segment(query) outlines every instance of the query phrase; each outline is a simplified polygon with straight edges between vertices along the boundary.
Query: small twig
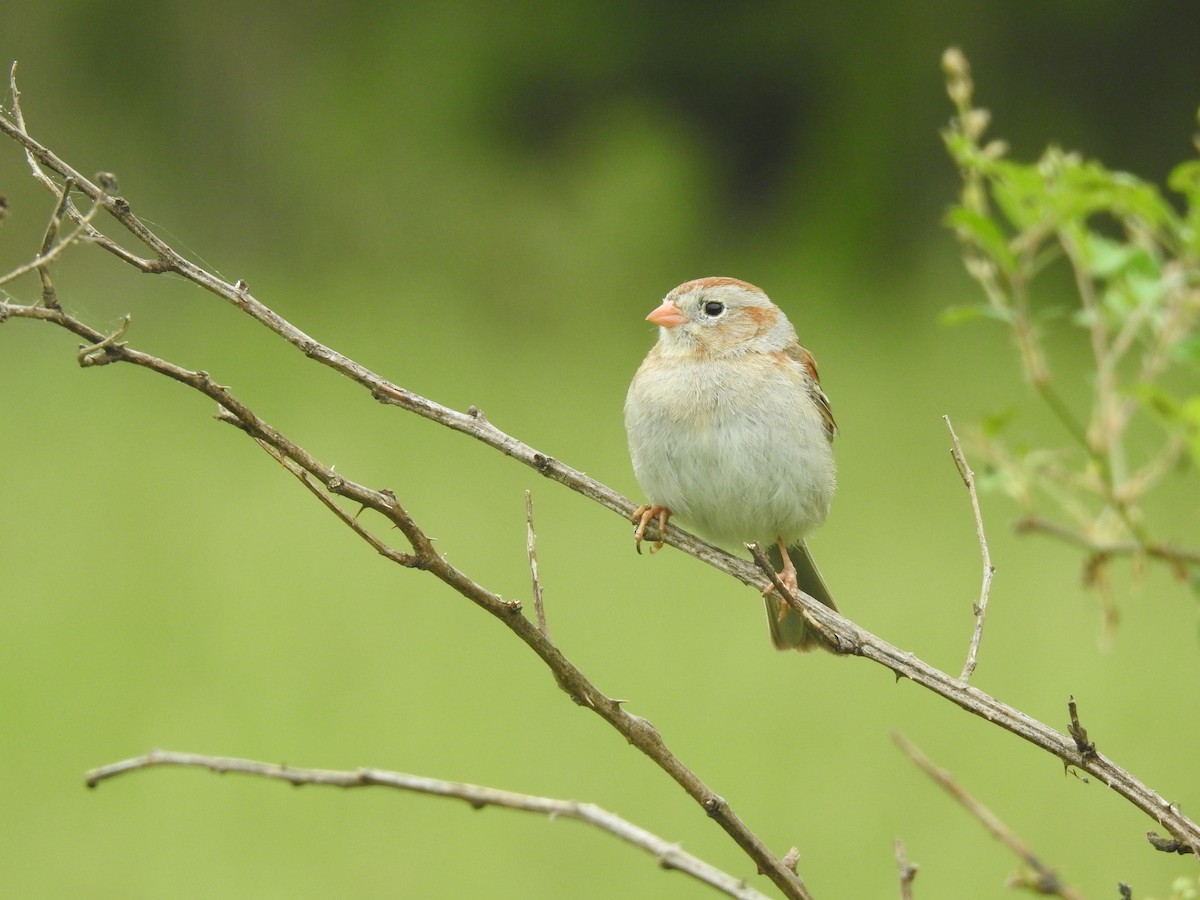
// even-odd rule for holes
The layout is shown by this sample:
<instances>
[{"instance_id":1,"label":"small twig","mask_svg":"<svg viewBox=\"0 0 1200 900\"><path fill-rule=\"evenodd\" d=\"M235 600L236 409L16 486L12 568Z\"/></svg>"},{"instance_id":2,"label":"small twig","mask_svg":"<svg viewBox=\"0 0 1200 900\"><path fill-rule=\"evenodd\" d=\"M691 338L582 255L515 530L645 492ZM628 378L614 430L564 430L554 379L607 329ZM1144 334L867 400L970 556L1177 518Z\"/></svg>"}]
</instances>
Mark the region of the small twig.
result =
<instances>
[{"instance_id":1,"label":"small twig","mask_svg":"<svg viewBox=\"0 0 1200 900\"><path fill-rule=\"evenodd\" d=\"M977 537L980 545L982 560L982 581L979 599L973 606L975 618L975 626L969 646L967 657L960 675L961 680L968 681L976 667L978 650L982 635L992 580L995 571L991 561L973 472L966 460L961 444L948 415L944 415L943 419L949 431L953 444L951 454L960 475L968 491L976 526Z\"/></svg>"},{"instance_id":2,"label":"small twig","mask_svg":"<svg viewBox=\"0 0 1200 900\"><path fill-rule=\"evenodd\" d=\"M56 292L48 267L52 247L70 203L70 194L75 182L69 177L64 180L59 199L45 231L41 248L32 264L37 270L42 286L43 303L48 307L56 309L59 305ZM9 277L19 277L18 274L9 273ZM98 207L94 205L92 212ZM67 246L67 241L62 246Z\"/></svg>"},{"instance_id":3,"label":"small twig","mask_svg":"<svg viewBox=\"0 0 1200 900\"><path fill-rule=\"evenodd\" d=\"M1131 556L1144 553L1149 556L1179 565L1200 566L1200 550L1155 542L1144 544L1137 541L1111 542L1098 541L1064 526L1041 517L1031 515L1023 518L1013 524L1014 531L1019 534L1036 532L1048 535L1089 551L1094 555L1107 557L1118 556Z\"/></svg>"},{"instance_id":4,"label":"small twig","mask_svg":"<svg viewBox=\"0 0 1200 900\"><path fill-rule=\"evenodd\" d=\"M1011 877L1008 885L1027 888L1037 893L1062 897L1066 900L1082 900L1082 895L1060 881L1056 873L1041 862L1027 845L1004 823L956 782L949 773L937 767L906 738L898 732L892 732L892 739L908 757L972 815L981 822L987 831L1013 851L1032 874L1018 873Z\"/></svg>"},{"instance_id":5,"label":"small twig","mask_svg":"<svg viewBox=\"0 0 1200 900\"><path fill-rule=\"evenodd\" d=\"M909 862L903 841L897 837L894 842L895 856L897 863L899 878L901 900L914 900L913 883L918 870L918 866Z\"/></svg>"},{"instance_id":6,"label":"small twig","mask_svg":"<svg viewBox=\"0 0 1200 900\"><path fill-rule=\"evenodd\" d=\"M539 631L550 641L550 637L544 607L543 592L539 574L536 546L536 535L534 526L532 494L530 490L525 490L525 499L527 534L527 553L532 583L532 589L536 618Z\"/></svg>"},{"instance_id":7,"label":"small twig","mask_svg":"<svg viewBox=\"0 0 1200 900\"><path fill-rule=\"evenodd\" d=\"M120 340L127 333L131 320L131 315L126 314L117 329L97 342L86 345L80 345L77 354L77 361L81 367L87 367L107 364L116 361L117 357L111 355L110 349L122 349L126 344Z\"/></svg>"},{"instance_id":8,"label":"small twig","mask_svg":"<svg viewBox=\"0 0 1200 900\"><path fill-rule=\"evenodd\" d=\"M840 654L857 654L860 649L855 637L848 633L839 632L835 623L830 617L830 609L803 592L793 594L783 583L771 562L758 543L746 545L760 570L765 574L779 597L783 598L787 605L801 616L807 626L816 634L828 650Z\"/></svg>"},{"instance_id":9,"label":"small twig","mask_svg":"<svg viewBox=\"0 0 1200 900\"><path fill-rule=\"evenodd\" d=\"M426 562L419 556L396 550L375 536L359 523L356 517L352 516L335 503L328 493L316 484L308 472L278 449L265 441L257 440L258 444L288 471L299 480L304 487L348 527L358 535L382 556L407 568L421 568ZM237 427L241 427L241 421L223 409L217 418ZM379 492L394 501L396 496L389 489L383 489Z\"/></svg>"},{"instance_id":10,"label":"small twig","mask_svg":"<svg viewBox=\"0 0 1200 900\"><path fill-rule=\"evenodd\" d=\"M57 304L52 286L48 284L48 275L45 268L69 247L83 236L93 218L102 207L99 200L81 216L79 225L59 241L55 242L62 219L69 201L69 194L74 185L69 177L64 183L59 200L44 235L42 245L34 259L7 272L0 276L0 285L6 284L36 269L42 277L44 304L51 308L56 308Z\"/></svg>"},{"instance_id":11,"label":"small twig","mask_svg":"<svg viewBox=\"0 0 1200 900\"><path fill-rule=\"evenodd\" d=\"M74 186L74 180L69 177L64 180L58 199L43 236L43 240L38 253L39 257L45 258L53 246L70 201L70 194Z\"/></svg>"},{"instance_id":12,"label":"small twig","mask_svg":"<svg viewBox=\"0 0 1200 900\"><path fill-rule=\"evenodd\" d=\"M477 810L492 806L541 814L551 819L573 819L603 830L653 855L661 868L679 871L703 882L729 896L745 900L766 900L766 896L751 888L743 881L682 850L678 844L669 842L596 805L505 791L482 786L369 768L346 771L299 768L251 760L166 751L155 749L143 756L94 769L85 774L85 784L92 789L104 781L127 773L163 766L201 768L220 774L231 772L286 782L295 786L320 785L344 788L381 787L464 800Z\"/></svg>"}]
</instances>

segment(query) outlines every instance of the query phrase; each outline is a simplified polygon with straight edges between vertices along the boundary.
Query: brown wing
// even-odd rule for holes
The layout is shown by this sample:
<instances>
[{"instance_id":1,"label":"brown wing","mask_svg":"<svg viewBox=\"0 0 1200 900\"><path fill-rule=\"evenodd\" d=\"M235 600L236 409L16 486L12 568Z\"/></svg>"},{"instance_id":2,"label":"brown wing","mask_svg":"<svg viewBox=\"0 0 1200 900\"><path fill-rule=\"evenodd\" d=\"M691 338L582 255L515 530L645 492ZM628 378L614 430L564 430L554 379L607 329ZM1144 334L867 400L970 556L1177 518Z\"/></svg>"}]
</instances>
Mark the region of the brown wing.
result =
<instances>
[{"instance_id":1,"label":"brown wing","mask_svg":"<svg viewBox=\"0 0 1200 900\"><path fill-rule=\"evenodd\" d=\"M794 344L785 351L786 355L800 365L809 375L808 387L810 395L817 405L825 422L828 435L831 441L837 432L837 426L833 416L829 400L820 386L819 376L815 360L809 352L798 344Z\"/></svg>"}]
</instances>

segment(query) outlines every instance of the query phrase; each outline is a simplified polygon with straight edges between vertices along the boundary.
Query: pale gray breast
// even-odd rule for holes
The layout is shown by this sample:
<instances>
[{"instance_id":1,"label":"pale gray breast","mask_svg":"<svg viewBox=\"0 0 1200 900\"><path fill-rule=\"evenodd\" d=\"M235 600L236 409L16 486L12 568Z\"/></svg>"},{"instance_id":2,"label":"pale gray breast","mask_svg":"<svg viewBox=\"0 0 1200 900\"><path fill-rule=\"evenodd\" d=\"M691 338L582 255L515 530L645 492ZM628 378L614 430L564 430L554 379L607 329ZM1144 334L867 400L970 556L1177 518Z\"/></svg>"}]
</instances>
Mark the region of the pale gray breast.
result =
<instances>
[{"instance_id":1,"label":"pale gray breast","mask_svg":"<svg viewBox=\"0 0 1200 900\"><path fill-rule=\"evenodd\" d=\"M775 358L761 357L748 367L746 357L726 362L672 360L638 376L631 388L625 416L636 476L652 502L670 507L682 521L714 540L725 543L800 537L825 518L834 488L833 458L824 422L818 408L805 396L805 381L796 368L777 366Z\"/></svg>"}]
</instances>

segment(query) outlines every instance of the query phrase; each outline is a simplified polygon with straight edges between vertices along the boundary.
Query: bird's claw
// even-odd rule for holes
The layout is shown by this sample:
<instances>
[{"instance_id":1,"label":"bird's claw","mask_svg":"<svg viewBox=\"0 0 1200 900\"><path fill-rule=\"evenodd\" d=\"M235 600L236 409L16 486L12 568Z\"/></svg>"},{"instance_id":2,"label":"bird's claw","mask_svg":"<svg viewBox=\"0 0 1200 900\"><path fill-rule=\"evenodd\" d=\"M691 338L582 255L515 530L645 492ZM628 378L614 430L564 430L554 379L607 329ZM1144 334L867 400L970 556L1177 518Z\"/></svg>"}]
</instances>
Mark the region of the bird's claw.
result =
<instances>
[{"instance_id":1,"label":"bird's claw","mask_svg":"<svg viewBox=\"0 0 1200 900\"><path fill-rule=\"evenodd\" d=\"M655 522L655 527L658 537L654 539L651 554L658 552L664 545L662 538L672 512L666 507L649 504L643 504L636 509L632 516L632 521L636 526L634 534L636 551L641 554L641 545L646 535L646 531L651 522Z\"/></svg>"}]
</instances>

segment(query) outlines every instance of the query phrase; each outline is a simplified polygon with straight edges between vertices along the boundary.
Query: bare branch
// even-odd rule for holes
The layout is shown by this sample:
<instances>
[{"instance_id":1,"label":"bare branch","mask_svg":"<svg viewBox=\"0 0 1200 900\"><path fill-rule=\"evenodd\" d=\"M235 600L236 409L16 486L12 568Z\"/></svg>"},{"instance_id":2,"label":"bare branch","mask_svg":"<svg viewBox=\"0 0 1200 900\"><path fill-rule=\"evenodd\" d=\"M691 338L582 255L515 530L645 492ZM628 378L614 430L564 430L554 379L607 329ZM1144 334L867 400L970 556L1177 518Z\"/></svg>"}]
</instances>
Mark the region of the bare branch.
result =
<instances>
[{"instance_id":1,"label":"bare branch","mask_svg":"<svg viewBox=\"0 0 1200 900\"><path fill-rule=\"evenodd\" d=\"M346 771L300 768L251 760L167 751L155 749L143 756L118 762L89 771L85 776L85 784L92 789L106 780L129 773L162 766L200 768L219 774L236 773L285 782L295 786L319 785L343 788L380 787L464 800L477 810L492 806L541 814L551 819L573 819L607 832L655 857L661 868L680 871L738 900L766 900L766 896L737 879L655 835L596 805L511 792L482 786L369 768Z\"/></svg>"},{"instance_id":2,"label":"bare branch","mask_svg":"<svg viewBox=\"0 0 1200 900\"><path fill-rule=\"evenodd\" d=\"M969 680L976 666L979 645L981 640L994 570L991 560L975 483L974 474L966 460L961 444L948 415L943 417L953 442L951 453L960 475L968 491L976 526L977 538L980 545L982 561L982 582L978 601L974 604L975 626L969 645L968 654L959 678L965 682Z\"/></svg>"},{"instance_id":3,"label":"bare branch","mask_svg":"<svg viewBox=\"0 0 1200 900\"><path fill-rule=\"evenodd\" d=\"M1041 862L1030 849L1011 829L956 782L948 772L938 768L906 738L898 732L892 732L892 739L908 757L972 815L997 839L1006 845L1033 874L1018 873L1011 877L1008 885L1023 887L1040 894L1058 896L1068 900L1082 900L1082 895L1060 881L1056 873Z\"/></svg>"}]
</instances>

